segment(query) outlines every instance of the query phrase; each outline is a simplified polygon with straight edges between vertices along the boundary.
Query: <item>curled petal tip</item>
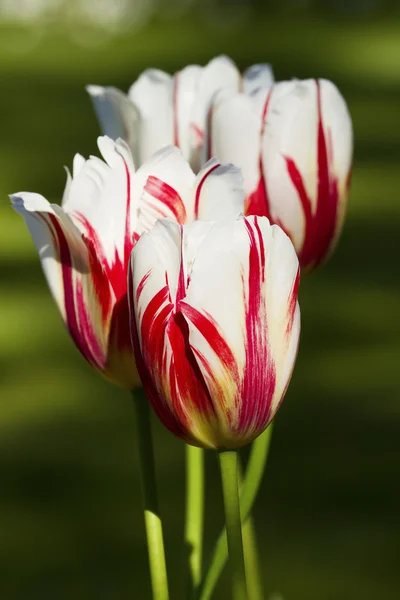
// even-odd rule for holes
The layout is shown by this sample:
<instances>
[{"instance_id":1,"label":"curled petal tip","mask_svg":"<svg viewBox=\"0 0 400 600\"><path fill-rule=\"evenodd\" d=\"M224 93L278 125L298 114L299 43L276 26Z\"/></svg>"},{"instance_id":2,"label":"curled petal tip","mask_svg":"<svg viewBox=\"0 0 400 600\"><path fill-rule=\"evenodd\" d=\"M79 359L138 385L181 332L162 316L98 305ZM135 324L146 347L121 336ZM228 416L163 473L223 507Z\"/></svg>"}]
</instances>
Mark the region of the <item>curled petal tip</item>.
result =
<instances>
[{"instance_id":1,"label":"curled petal tip","mask_svg":"<svg viewBox=\"0 0 400 600\"><path fill-rule=\"evenodd\" d=\"M104 94L105 90L105 88L101 86L93 84L89 84L85 86L85 90L92 96L100 96Z\"/></svg>"}]
</instances>

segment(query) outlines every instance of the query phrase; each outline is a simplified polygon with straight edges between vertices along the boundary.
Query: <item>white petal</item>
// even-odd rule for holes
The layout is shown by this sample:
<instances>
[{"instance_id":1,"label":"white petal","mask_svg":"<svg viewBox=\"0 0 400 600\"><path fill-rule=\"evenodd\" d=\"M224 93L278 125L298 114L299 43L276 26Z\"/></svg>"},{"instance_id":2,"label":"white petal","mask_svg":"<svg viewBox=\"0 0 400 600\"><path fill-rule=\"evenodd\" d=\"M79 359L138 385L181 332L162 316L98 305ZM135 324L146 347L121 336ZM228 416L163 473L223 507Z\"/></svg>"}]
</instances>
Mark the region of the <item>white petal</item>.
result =
<instances>
[{"instance_id":1,"label":"white petal","mask_svg":"<svg viewBox=\"0 0 400 600\"><path fill-rule=\"evenodd\" d=\"M256 189L259 182L260 174L259 161L260 151L261 111L257 110L253 99L237 92L236 94L222 94L217 96L212 109L212 119L208 133L211 137L211 153L222 163L232 163L240 168L243 174L246 197Z\"/></svg>"},{"instance_id":2,"label":"white petal","mask_svg":"<svg viewBox=\"0 0 400 600\"><path fill-rule=\"evenodd\" d=\"M180 147L184 156L190 161L193 143L191 125L193 106L197 96L199 79L202 72L202 67L195 65L189 65L182 70L176 73L174 77L174 144Z\"/></svg>"},{"instance_id":3,"label":"white petal","mask_svg":"<svg viewBox=\"0 0 400 600\"><path fill-rule=\"evenodd\" d=\"M268 90L274 83L274 77L272 68L270 64L255 64L248 68L243 75L243 83L244 93L250 95L259 90L260 89Z\"/></svg>"},{"instance_id":4,"label":"white petal","mask_svg":"<svg viewBox=\"0 0 400 600\"><path fill-rule=\"evenodd\" d=\"M222 165L215 159L211 159L203 168L197 176L195 186L195 192L194 219L209 220L220 220L226 218L235 218L244 213L244 201L243 178L240 169L231 164Z\"/></svg>"},{"instance_id":5,"label":"white petal","mask_svg":"<svg viewBox=\"0 0 400 600\"><path fill-rule=\"evenodd\" d=\"M173 120L173 78L165 72L155 69L149 69L144 71L134 84L130 88L128 94L129 98L138 110L140 117L140 165L146 160L157 150L166 145L174 143Z\"/></svg>"},{"instance_id":6,"label":"white petal","mask_svg":"<svg viewBox=\"0 0 400 600\"><path fill-rule=\"evenodd\" d=\"M214 95L220 89L231 91L238 91L241 83L241 76L236 66L232 60L225 56L219 56L210 61L204 68L199 79L197 93L192 114L192 121L199 133L205 130L207 114Z\"/></svg>"},{"instance_id":7,"label":"white petal","mask_svg":"<svg viewBox=\"0 0 400 600\"><path fill-rule=\"evenodd\" d=\"M139 118L138 111L126 95L119 90L113 87L105 87L90 85L85 88L90 96L102 130L103 134L108 136L115 140L121 138L127 142L131 149L135 164L138 165L139 157L138 153L139 147Z\"/></svg>"},{"instance_id":8,"label":"white petal","mask_svg":"<svg viewBox=\"0 0 400 600\"><path fill-rule=\"evenodd\" d=\"M193 188L195 176L179 149L169 146L155 153L137 172L134 183L134 197L140 198L139 207L139 215L137 229L138 234L149 230L158 218L170 218L180 223L185 222L192 217L194 208L194 197Z\"/></svg>"},{"instance_id":9,"label":"white petal","mask_svg":"<svg viewBox=\"0 0 400 600\"><path fill-rule=\"evenodd\" d=\"M126 232L131 238L135 229L136 221L137 199L133 197L132 187L134 176L134 169L131 155L128 145L122 140L114 141L105 136L98 139L99 148L106 162L96 157L92 157L79 167L77 174L69 183L68 194L63 203L63 207L74 219L83 233L87 234L87 226L82 222L81 215L95 231L103 248L107 262L111 265L115 259L115 251L123 261Z\"/></svg>"}]
</instances>

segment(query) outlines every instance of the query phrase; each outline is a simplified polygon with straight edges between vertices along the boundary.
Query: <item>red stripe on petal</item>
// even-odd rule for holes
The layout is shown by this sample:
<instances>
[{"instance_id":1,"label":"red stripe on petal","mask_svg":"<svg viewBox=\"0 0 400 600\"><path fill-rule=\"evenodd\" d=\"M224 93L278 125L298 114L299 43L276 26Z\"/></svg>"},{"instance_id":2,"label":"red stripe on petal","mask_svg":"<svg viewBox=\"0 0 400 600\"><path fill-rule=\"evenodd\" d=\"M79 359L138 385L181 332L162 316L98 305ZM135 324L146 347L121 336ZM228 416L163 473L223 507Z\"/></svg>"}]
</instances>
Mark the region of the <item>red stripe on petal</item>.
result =
<instances>
[{"instance_id":1,"label":"red stripe on petal","mask_svg":"<svg viewBox=\"0 0 400 600\"><path fill-rule=\"evenodd\" d=\"M206 172L201 179L196 189L195 197L194 214L194 219L196 220L198 219L201 191L204 184L209 175L215 170L222 165L219 164L221 163L217 163Z\"/></svg>"},{"instance_id":2,"label":"red stripe on petal","mask_svg":"<svg viewBox=\"0 0 400 600\"><path fill-rule=\"evenodd\" d=\"M209 314L205 315L197 309L182 301L180 307L183 314L201 334L206 340L208 344L221 362L226 370L229 372L232 379L236 384L239 384L239 373L236 359L230 347L220 332L217 324Z\"/></svg>"},{"instance_id":3,"label":"red stripe on petal","mask_svg":"<svg viewBox=\"0 0 400 600\"><path fill-rule=\"evenodd\" d=\"M291 334L292 330L295 312L297 303L298 291L300 280L300 268L298 268L296 276L291 293L289 298L288 309L289 317L286 332L287 337Z\"/></svg>"},{"instance_id":4,"label":"red stripe on petal","mask_svg":"<svg viewBox=\"0 0 400 600\"><path fill-rule=\"evenodd\" d=\"M248 197L246 201L245 214L250 215L264 216L270 219L270 212L269 201L266 182L264 173L262 157L262 143L266 125L268 108L269 106L273 88L271 88L267 94L261 117L260 138L260 144L258 164L259 168L259 178L257 188Z\"/></svg>"},{"instance_id":5,"label":"red stripe on petal","mask_svg":"<svg viewBox=\"0 0 400 600\"><path fill-rule=\"evenodd\" d=\"M172 214L178 223L185 223L187 218L185 206L181 197L175 189L155 176L149 176L144 189L148 194L157 200L167 208Z\"/></svg>"},{"instance_id":6,"label":"red stripe on petal","mask_svg":"<svg viewBox=\"0 0 400 600\"><path fill-rule=\"evenodd\" d=\"M337 226L339 195L339 186L337 176L330 170L334 160L332 143L327 144L331 138L331 131L324 132L321 98L320 82L316 80L317 94L317 103L318 127L316 145L317 143L317 189L316 208L313 214L312 209L312 203L306 191L303 179L294 161L290 157L285 157L287 171L298 194L302 206L305 223L304 241L301 249L298 253L300 263L302 268L314 267L320 264L329 253L334 239Z\"/></svg>"},{"instance_id":7,"label":"red stripe on petal","mask_svg":"<svg viewBox=\"0 0 400 600\"><path fill-rule=\"evenodd\" d=\"M265 265L265 249L262 235L255 216L254 227L249 220L245 220L245 224L249 238L249 270L247 286L248 293L246 301L245 329L246 333L245 352L246 359L242 383L240 412L239 417L239 428L241 432L254 428L262 430L269 420L276 379L275 366L270 351L268 340L267 318L264 295Z\"/></svg>"},{"instance_id":8,"label":"red stripe on petal","mask_svg":"<svg viewBox=\"0 0 400 600\"><path fill-rule=\"evenodd\" d=\"M129 298L131 314L131 335L137 368L147 395L158 417L173 434L183 439L188 439L185 426L186 420L180 421L184 415L177 417L168 402L166 397L175 392L175 385L171 386L171 374L167 363L166 344L166 329L174 307L169 301L169 290L167 286L163 287L151 300L144 311L143 315L138 317L140 324L138 328L135 316L135 295L133 291L132 275L129 271ZM146 282L142 280L149 277L147 273L138 285L144 288Z\"/></svg>"},{"instance_id":9,"label":"red stripe on petal","mask_svg":"<svg viewBox=\"0 0 400 600\"><path fill-rule=\"evenodd\" d=\"M102 370L104 368L105 358L101 350L98 353L99 345L92 339L93 335L93 328L88 326L90 319L87 310L87 306L82 297L81 281L78 280L85 274L76 272L72 263L72 257L66 237L55 215L49 214L55 240L58 246L60 260L62 271L64 295L64 302L66 317L66 324L71 336L81 353L88 362L94 366Z\"/></svg>"}]
</instances>

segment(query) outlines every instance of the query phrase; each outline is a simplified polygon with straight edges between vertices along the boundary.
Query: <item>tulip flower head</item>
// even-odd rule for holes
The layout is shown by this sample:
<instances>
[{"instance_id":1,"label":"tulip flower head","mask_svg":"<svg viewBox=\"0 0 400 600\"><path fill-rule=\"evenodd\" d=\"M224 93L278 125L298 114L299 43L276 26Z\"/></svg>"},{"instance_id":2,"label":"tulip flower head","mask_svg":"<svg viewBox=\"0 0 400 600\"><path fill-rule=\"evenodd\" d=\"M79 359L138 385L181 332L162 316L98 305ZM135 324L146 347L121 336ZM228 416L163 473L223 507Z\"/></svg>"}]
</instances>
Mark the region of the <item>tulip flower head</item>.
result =
<instances>
[{"instance_id":1,"label":"tulip flower head","mask_svg":"<svg viewBox=\"0 0 400 600\"><path fill-rule=\"evenodd\" d=\"M135 246L131 259L129 289L132 335L139 370L143 385L157 415L169 430L190 444L216 449L238 448L254 440L274 418L288 385L294 364L299 340L300 318L297 296L299 277L298 260L291 241L278 226L271 226L266 217L241 217L217 222L198 222L182 226L169 220L160 220L148 234L144 234Z\"/></svg>"},{"instance_id":2,"label":"tulip flower head","mask_svg":"<svg viewBox=\"0 0 400 600\"><path fill-rule=\"evenodd\" d=\"M215 96L210 112L208 132L208 152L222 161L231 161L242 169L245 184L246 200L246 213L267 216L272 222L280 225L291 238L297 252L302 269L310 270L322 263L330 254L336 243L342 228L346 207L352 160L352 125L345 101L334 84L328 80L314 80L281 82L267 89L260 88L251 94L236 94L221 92Z\"/></svg>"},{"instance_id":3,"label":"tulip flower head","mask_svg":"<svg viewBox=\"0 0 400 600\"><path fill-rule=\"evenodd\" d=\"M239 170L229 166L224 167L211 160L196 177L178 149L169 147L158 152L135 173L130 148L124 141L102 137L97 141L104 161L96 157L86 160L78 154L74 159L72 177L69 173L61 207L48 201L38 194L22 192L11 196L12 205L24 218L36 246L49 287L71 336L84 358L97 370L113 382L127 388L133 388L139 383L130 336L127 291L127 276L130 253L142 233L151 229L157 219L167 217L179 223L187 223L197 218L205 219L236 216L244 209ZM217 206L214 199L216 192L222 200Z\"/></svg>"},{"instance_id":4,"label":"tulip flower head","mask_svg":"<svg viewBox=\"0 0 400 600\"><path fill-rule=\"evenodd\" d=\"M172 76L158 69L148 69L143 72L130 88L127 95L115 88L89 85L87 89L91 97L102 128L103 132L113 138L121 137L127 141L131 148L136 164L141 164L159 148L171 144L180 148L194 170L198 171L203 162L203 148L207 117L212 98L218 90L228 90L236 93L243 88L247 94L261 86L265 88L273 84L273 75L269 65L253 65L242 76L234 63L227 56L219 56L210 61L206 66L190 65Z\"/></svg>"}]
</instances>

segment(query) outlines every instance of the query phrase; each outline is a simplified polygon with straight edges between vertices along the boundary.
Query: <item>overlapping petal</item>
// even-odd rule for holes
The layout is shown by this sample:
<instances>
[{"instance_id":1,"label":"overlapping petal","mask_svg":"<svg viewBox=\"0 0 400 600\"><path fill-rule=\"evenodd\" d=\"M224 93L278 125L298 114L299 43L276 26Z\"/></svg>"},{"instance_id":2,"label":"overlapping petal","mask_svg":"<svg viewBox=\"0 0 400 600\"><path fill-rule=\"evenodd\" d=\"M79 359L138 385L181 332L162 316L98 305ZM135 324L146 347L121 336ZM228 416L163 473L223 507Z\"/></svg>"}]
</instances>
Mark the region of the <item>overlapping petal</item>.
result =
<instances>
[{"instance_id":1,"label":"overlapping petal","mask_svg":"<svg viewBox=\"0 0 400 600\"><path fill-rule=\"evenodd\" d=\"M114 88L104 88L97 86L88 86L87 89L92 98L103 132L114 138L121 136L128 142L134 155L136 164L142 164L156 151L166 145L174 145L180 148L194 170L198 172L211 154L205 159L205 150L204 146L209 113L213 98L219 91L236 92L243 88L250 95L261 88L265 89L270 86L273 78L271 67L267 65L255 65L247 70L242 77L233 61L225 56L218 56L203 67L196 65L189 65L172 76L158 69L149 69L143 72L129 90L127 96ZM132 111L127 108L131 103Z\"/></svg>"},{"instance_id":2,"label":"overlapping petal","mask_svg":"<svg viewBox=\"0 0 400 600\"><path fill-rule=\"evenodd\" d=\"M300 326L297 293L299 274L298 262L292 243L279 227L270 227L268 219L255 217L212 223L196 222L188 226L179 226L171 222L158 222L151 232L140 239L131 257L131 280L129 286L132 332L141 376L158 416L173 433L193 444L213 448L230 448L242 446L257 437L274 417L288 384L296 355Z\"/></svg>"},{"instance_id":3,"label":"overlapping petal","mask_svg":"<svg viewBox=\"0 0 400 600\"><path fill-rule=\"evenodd\" d=\"M103 134L115 140L119 138L124 139L128 144L132 153L134 164L138 165L140 160L139 149L139 137L137 133L139 125L139 113L136 107L123 92L113 87L105 87L94 85L88 85L86 89L90 96L98 119L100 123Z\"/></svg>"},{"instance_id":4,"label":"overlapping petal","mask_svg":"<svg viewBox=\"0 0 400 600\"><path fill-rule=\"evenodd\" d=\"M272 94L268 114L268 124L263 141L262 154L271 218L282 225L291 237L295 245L303 268L309 269L318 265L329 255L341 229L346 204L352 157L352 129L351 120L344 100L334 84L325 80L290 81L277 85Z\"/></svg>"}]
</instances>

